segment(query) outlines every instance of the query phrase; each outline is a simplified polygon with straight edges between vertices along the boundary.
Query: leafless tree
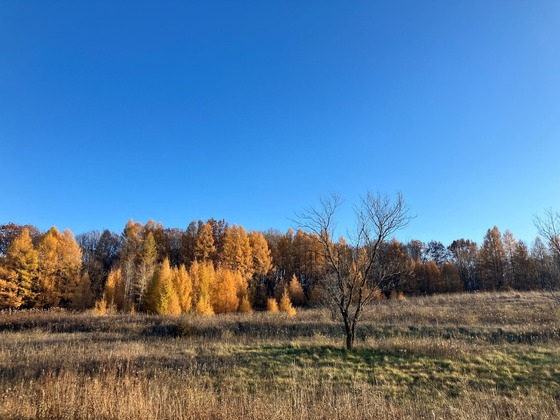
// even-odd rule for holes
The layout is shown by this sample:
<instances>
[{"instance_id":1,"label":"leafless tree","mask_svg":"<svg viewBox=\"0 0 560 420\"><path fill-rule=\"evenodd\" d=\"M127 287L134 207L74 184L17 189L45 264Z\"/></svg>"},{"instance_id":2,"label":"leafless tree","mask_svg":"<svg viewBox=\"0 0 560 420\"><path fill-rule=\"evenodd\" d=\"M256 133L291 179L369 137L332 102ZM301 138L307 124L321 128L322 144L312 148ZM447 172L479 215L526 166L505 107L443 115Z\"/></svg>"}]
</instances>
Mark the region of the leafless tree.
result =
<instances>
[{"instance_id":1,"label":"leafless tree","mask_svg":"<svg viewBox=\"0 0 560 420\"><path fill-rule=\"evenodd\" d=\"M398 278L403 267L381 257L383 245L395 232L407 225L411 218L408 207L400 193L393 199L387 195L373 194L368 192L367 196L361 199L360 205L354 207L355 221L353 228L348 233L348 242L342 237L335 239L336 229L335 216L342 203L341 198L335 194L322 198L318 207L310 207L295 216L298 227L316 234L326 262L327 270L322 282L328 301L338 314L343 324L346 337L346 348L351 351L354 345L356 330L365 305L370 302L380 293L381 289L390 286L391 279Z\"/></svg>"},{"instance_id":2,"label":"leafless tree","mask_svg":"<svg viewBox=\"0 0 560 420\"><path fill-rule=\"evenodd\" d=\"M547 241L551 258L553 263L551 269L551 276L547 276L548 280L545 286L554 300L560 304L560 220L560 213L554 211L550 209L545 211L544 216L537 216L534 218L534 222L540 235Z\"/></svg>"}]
</instances>

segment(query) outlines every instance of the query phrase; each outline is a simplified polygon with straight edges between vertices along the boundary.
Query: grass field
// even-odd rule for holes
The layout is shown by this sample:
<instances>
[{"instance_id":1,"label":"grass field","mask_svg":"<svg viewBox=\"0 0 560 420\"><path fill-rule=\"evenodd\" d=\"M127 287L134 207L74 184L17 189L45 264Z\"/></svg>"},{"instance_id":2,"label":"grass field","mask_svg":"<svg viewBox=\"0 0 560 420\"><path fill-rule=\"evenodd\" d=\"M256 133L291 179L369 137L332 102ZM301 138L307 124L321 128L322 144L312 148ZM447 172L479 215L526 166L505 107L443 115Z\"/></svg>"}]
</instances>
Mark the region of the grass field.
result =
<instances>
[{"instance_id":1,"label":"grass field","mask_svg":"<svg viewBox=\"0 0 560 420\"><path fill-rule=\"evenodd\" d=\"M344 336L339 324L324 310L300 310L293 319L278 314L260 313L208 317L188 316L176 318L129 314L102 316L57 311L0 313L0 418L129 419L175 419L179 418L250 419L446 418L460 419L503 418L526 419L560 419L560 311L538 293L497 293L410 298L404 301L381 301L369 307L359 330L356 351L344 351Z\"/></svg>"}]
</instances>

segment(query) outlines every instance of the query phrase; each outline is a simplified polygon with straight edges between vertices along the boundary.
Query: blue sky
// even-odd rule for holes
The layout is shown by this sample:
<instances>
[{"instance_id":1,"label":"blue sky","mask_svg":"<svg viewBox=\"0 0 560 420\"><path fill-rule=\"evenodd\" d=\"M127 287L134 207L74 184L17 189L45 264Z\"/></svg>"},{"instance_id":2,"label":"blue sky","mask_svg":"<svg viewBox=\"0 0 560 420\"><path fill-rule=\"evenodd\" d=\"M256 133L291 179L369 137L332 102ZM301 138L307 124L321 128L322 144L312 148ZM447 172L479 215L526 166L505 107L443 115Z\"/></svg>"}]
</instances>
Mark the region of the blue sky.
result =
<instances>
[{"instance_id":1,"label":"blue sky","mask_svg":"<svg viewBox=\"0 0 560 420\"><path fill-rule=\"evenodd\" d=\"M295 212L318 201L319 196L334 191L345 197L347 206L341 214L340 227L350 222L351 206L368 190L403 194L416 217L398 239L440 240L445 244L462 237L480 242L488 227L508 228L519 238L531 241L537 235L531 219L546 208L560 209L560 3L556 1L271 1L101 1L93 2L0 0L0 156L3 178L0 200L0 222L32 223L44 230L53 225L79 233L93 229L121 231L128 219L161 221L167 227L186 227L192 219L222 218L250 229L288 228Z\"/></svg>"}]
</instances>

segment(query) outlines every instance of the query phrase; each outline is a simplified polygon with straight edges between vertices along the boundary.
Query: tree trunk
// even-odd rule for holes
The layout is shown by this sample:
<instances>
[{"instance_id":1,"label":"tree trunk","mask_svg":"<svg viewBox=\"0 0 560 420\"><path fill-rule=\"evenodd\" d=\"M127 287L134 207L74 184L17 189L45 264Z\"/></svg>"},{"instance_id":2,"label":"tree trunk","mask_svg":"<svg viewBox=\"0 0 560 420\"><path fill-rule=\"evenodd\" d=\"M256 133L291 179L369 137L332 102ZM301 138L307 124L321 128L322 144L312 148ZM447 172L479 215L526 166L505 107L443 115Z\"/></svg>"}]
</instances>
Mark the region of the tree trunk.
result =
<instances>
[{"instance_id":1,"label":"tree trunk","mask_svg":"<svg viewBox=\"0 0 560 420\"><path fill-rule=\"evenodd\" d=\"M354 338L351 331L347 331L346 344L346 348L348 351L352 351L353 350L353 346Z\"/></svg>"},{"instance_id":2,"label":"tree trunk","mask_svg":"<svg viewBox=\"0 0 560 420\"><path fill-rule=\"evenodd\" d=\"M344 322L346 337L346 348L349 352L353 350L354 338L354 331L348 319L345 316Z\"/></svg>"}]
</instances>

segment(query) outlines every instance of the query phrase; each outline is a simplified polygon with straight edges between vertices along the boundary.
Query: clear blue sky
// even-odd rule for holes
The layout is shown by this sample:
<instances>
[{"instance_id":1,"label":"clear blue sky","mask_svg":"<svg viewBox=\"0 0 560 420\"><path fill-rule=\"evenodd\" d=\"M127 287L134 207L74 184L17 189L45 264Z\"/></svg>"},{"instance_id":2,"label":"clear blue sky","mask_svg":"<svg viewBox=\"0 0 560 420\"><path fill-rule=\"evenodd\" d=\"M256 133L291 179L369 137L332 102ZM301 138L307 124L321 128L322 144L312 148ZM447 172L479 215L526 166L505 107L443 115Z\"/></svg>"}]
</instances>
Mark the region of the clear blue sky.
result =
<instances>
[{"instance_id":1,"label":"clear blue sky","mask_svg":"<svg viewBox=\"0 0 560 420\"><path fill-rule=\"evenodd\" d=\"M2 179L0 222L30 223L47 230L52 224L78 233L93 229L121 231L128 219L161 221L166 227L185 227L192 219L215 217L253 229L288 228L294 212L317 202L319 196L335 190L346 198L347 210L341 214L343 227L352 205L368 190L392 193L401 191L417 216L398 239L441 240L445 245L462 236L480 242L487 229L495 225L531 242L535 235L532 217L547 208L560 209L560 1L471 0L411 1L78 1L0 0L0 156Z\"/></svg>"}]
</instances>

